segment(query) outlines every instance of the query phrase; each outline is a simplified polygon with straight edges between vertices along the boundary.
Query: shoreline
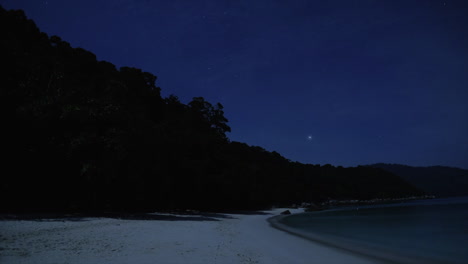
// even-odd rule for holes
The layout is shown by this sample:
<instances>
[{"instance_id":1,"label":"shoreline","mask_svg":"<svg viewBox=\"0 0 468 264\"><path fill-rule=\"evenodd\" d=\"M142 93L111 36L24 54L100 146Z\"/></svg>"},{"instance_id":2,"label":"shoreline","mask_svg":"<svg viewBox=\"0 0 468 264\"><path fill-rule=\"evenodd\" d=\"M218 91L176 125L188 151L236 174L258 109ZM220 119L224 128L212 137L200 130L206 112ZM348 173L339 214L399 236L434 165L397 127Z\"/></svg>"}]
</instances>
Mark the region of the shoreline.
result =
<instances>
[{"instance_id":1,"label":"shoreline","mask_svg":"<svg viewBox=\"0 0 468 264\"><path fill-rule=\"evenodd\" d=\"M35 263L65 263L69 264L88 263L174 263L243 263L247 264L320 263L335 264L342 263L365 264L376 263L368 259L303 239L274 228L268 223L267 219L280 213L283 209L277 209L254 214L233 214L191 215L179 215L160 213L151 214L155 220L100 218L58 219L24 220L0 220L0 263L14 263L30 264ZM288 209L294 213L300 212L300 209Z\"/></svg>"},{"instance_id":2,"label":"shoreline","mask_svg":"<svg viewBox=\"0 0 468 264\"><path fill-rule=\"evenodd\" d=\"M416 264L420 263L437 264L447 264L446 262L442 262L431 259L429 259L398 254L383 247L364 242L333 235L323 234L307 231L292 227L286 224L282 223L284 219L295 214L289 215L279 215L268 218L267 220L273 228L283 231L292 235L297 236L312 242L321 244L344 252L371 260L378 263ZM304 212L307 213L314 213L312 212Z\"/></svg>"}]
</instances>

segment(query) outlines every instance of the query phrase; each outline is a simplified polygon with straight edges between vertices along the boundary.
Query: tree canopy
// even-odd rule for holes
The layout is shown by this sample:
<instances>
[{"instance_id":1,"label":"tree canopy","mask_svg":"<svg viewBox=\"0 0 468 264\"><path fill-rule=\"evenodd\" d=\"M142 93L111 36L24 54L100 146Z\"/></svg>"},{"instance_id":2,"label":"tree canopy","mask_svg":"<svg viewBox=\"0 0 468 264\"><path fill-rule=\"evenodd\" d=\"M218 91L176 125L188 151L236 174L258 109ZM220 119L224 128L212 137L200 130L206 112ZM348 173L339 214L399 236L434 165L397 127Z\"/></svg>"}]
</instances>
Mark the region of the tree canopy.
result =
<instances>
[{"instance_id":1,"label":"tree canopy","mask_svg":"<svg viewBox=\"0 0 468 264\"><path fill-rule=\"evenodd\" d=\"M238 142L231 142L225 133L231 131L220 103L213 105L200 96L185 105L174 95L162 99L155 75L135 68L125 67L118 69L111 63L97 60L95 54L80 48L74 48L56 36L49 37L38 29L33 21L27 19L22 10L8 11L0 7L0 23L1 85L0 99L3 132L2 149L5 165L0 186L1 209L6 211L25 210L121 210L192 209L214 210L227 209L251 209L306 201L318 201L330 198L368 198L406 196L420 192L398 177L381 169L366 167L348 168L303 164L289 161L276 152Z\"/></svg>"}]
</instances>

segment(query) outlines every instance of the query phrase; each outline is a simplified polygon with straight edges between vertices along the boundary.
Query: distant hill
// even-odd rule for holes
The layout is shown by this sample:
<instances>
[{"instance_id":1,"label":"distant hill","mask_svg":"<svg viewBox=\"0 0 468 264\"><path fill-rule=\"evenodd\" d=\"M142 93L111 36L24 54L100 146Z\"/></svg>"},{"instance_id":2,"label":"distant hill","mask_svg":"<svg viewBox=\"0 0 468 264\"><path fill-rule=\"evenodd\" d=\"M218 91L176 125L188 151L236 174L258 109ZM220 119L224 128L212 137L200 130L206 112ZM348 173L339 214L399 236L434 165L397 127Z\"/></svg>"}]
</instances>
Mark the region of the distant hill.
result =
<instances>
[{"instance_id":1,"label":"distant hill","mask_svg":"<svg viewBox=\"0 0 468 264\"><path fill-rule=\"evenodd\" d=\"M431 194L442 197L453 196L459 196L468 195L468 170L458 168L442 166L418 167L396 164L391 164L377 163L369 166L383 169L393 173L399 176L410 183L428 193Z\"/></svg>"}]
</instances>

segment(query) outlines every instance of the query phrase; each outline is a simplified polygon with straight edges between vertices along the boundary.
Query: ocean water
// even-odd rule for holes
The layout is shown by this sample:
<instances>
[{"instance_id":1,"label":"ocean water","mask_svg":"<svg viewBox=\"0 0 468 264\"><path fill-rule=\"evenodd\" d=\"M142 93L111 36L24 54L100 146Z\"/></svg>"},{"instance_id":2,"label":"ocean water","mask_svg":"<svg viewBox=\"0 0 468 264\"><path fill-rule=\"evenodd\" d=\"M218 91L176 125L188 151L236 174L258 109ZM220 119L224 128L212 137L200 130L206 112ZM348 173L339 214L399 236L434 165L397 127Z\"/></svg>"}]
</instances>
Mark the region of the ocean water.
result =
<instances>
[{"instance_id":1,"label":"ocean water","mask_svg":"<svg viewBox=\"0 0 468 264\"><path fill-rule=\"evenodd\" d=\"M286 217L281 220L282 224L294 228L295 232L301 232L305 235L315 234L319 237L326 237L327 244L333 245L336 238L345 240L347 244L340 243L340 247L346 249L347 245L359 253L360 245L369 245L373 252L378 251L385 251L387 256L395 256L394 263L468 263L468 197L457 197L455 198L421 200L402 203L367 206L353 206L317 212L299 214ZM402 261L398 256L405 256Z\"/></svg>"}]
</instances>

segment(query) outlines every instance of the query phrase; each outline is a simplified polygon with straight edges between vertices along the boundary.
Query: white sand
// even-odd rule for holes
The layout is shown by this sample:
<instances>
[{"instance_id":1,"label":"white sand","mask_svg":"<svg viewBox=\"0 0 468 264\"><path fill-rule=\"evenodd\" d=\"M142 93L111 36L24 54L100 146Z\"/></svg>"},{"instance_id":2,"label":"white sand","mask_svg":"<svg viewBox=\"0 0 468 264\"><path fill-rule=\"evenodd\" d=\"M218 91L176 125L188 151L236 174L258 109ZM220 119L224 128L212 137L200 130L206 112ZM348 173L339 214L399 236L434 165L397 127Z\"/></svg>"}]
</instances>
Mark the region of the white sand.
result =
<instances>
[{"instance_id":1,"label":"white sand","mask_svg":"<svg viewBox=\"0 0 468 264\"><path fill-rule=\"evenodd\" d=\"M242 215L215 215L210 217L220 221L202 221L192 220L188 221L124 220L105 218L88 218L83 221L54 220L48 221L0 221L0 264L16 263L111 263L263 263L267 264L302 263L373 263L372 261L312 242L273 228L265 220L273 215ZM281 208L267 213L278 214Z\"/></svg>"}]
</instances>

